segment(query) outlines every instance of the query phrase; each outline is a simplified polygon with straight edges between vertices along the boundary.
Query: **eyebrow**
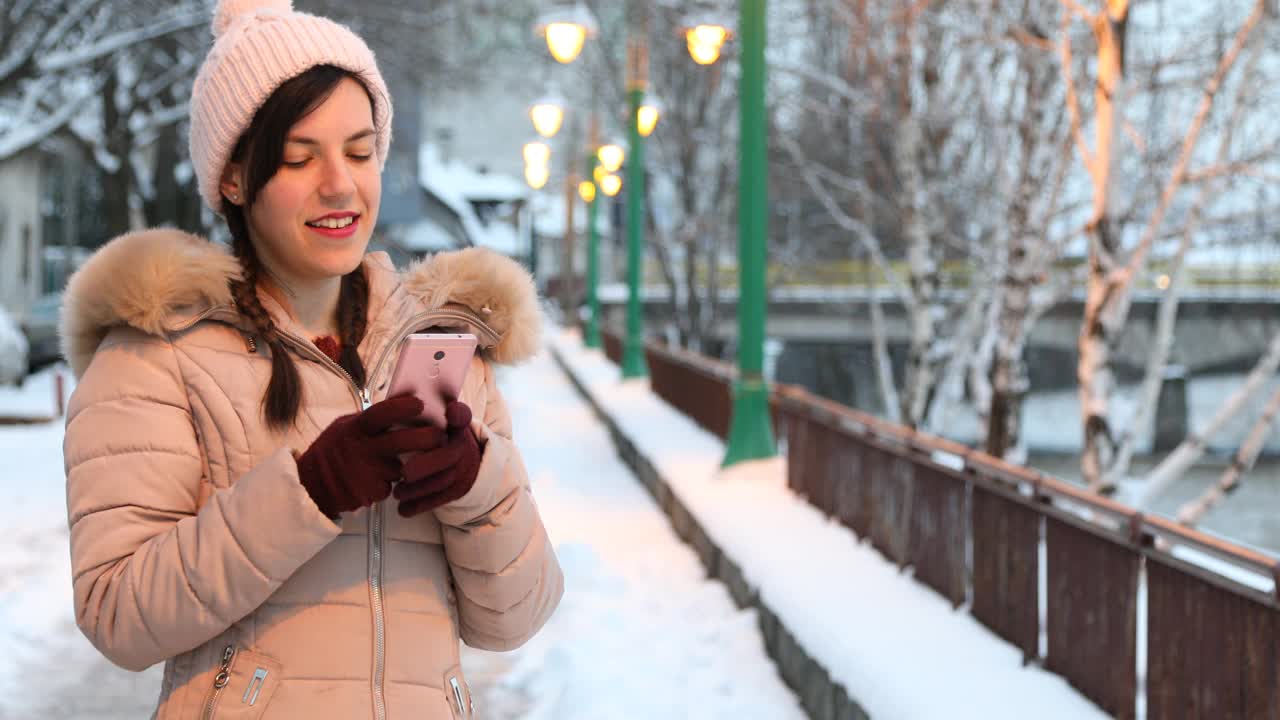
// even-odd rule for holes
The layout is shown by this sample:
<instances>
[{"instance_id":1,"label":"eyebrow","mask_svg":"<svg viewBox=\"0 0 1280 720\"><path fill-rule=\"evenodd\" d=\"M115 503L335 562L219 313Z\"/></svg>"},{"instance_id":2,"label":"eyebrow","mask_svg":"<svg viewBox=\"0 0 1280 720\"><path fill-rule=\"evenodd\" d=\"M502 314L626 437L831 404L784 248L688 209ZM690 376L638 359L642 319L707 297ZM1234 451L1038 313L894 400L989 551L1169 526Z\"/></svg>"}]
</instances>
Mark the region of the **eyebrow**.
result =
<instances>
[{"instance_id":1,"label":"eyebrow","mask_svg":"<svg viewBox=\"0 0 1280 720\"><path fill-rule=\"evenodd\" d=\"M322 144L317 140L311 138L300 136L289 136L286 140L287 143L292 143L315 146ZM367 128L352 135L345 140L343 144L353 142L375 134L375 130L371 128Z\"/></svg>"}]
</instances>

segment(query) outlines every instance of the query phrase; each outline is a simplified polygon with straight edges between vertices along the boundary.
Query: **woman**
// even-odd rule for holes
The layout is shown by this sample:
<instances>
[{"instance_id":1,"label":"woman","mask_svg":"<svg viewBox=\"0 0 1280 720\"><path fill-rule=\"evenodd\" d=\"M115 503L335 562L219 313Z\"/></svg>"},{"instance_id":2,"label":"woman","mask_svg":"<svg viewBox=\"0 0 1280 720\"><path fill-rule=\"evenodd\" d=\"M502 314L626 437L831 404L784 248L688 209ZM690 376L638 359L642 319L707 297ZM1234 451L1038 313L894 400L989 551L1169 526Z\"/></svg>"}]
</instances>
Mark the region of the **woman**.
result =
<instances>
[{"instance_id":1,"label":"woman","mask_svg":"<svg viewBox=\"0 0 1280 720\"><path fill-rule=\"evenodd\" d=\"M537 511L491 364L522 361L538 348L539 316L532 280L511 260L477 249L437 255L400 275L382 253L364 255L380 207L380 174L390 142L391 102L370 50L350 31L322 18L293 12L289 2L222 2L215 13L215 44L196 78L191 103L191 156L203 198L226 218L233 250L165 228L126 235L109 242L70 280L63 319L63 345L79 381L68 413L65 455L75 603L79 627L105 656L132 671L165 661L157 718L470 718L475 710L459 667L459 644L504 651L520 646L545 623L562 594L562 575ZM413 425L422 403L410 396L383 398L401 339L430 326L476 333L482 347L444 429Z\"/></svg>"}]
</instances>

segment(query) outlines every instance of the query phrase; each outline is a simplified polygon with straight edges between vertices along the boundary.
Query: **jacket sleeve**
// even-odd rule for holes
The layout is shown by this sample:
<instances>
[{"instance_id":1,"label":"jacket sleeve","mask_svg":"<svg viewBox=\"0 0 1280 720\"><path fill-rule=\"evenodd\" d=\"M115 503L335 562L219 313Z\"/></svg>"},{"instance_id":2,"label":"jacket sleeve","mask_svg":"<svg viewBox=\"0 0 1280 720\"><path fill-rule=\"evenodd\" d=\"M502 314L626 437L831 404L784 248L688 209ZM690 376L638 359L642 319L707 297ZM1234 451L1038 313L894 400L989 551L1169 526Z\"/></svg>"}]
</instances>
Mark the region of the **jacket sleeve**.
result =
<instances>
[{"instance_id":1,"label":"jacket sleeve","mask_svg":"<svg viewBox=\"0 0 1280 720\"><path fill-rule=\"evenodd\" d=\"M456 587L461 639L473 648L498 651L512 650L522 645L542 627L557 606L563 593L563 575L532 495L524 462L512 439L511 418L494 379L491 367L485 362L486 405L480 433L487 436L475 486L465 496L434 511L442 526L444 547Z\"/></svg>"},{"instance_id":2,"label":"jacket sleeve","mask_svg":"<svg viewBox=\"0 0 1280 720\"><path fill-rule=\"evenodd\" d=\"M272 454L227 488L217 490L199 507L199 493L205 466L175 350L170 342L125 327L113 330L99 348L71 400L63 444L76 623L96 648L115 664L135 672L208 641L259 606L283 581L341 531L317 509L298 480L296 464L287 446Z\"/></svg>"}]
</instances>

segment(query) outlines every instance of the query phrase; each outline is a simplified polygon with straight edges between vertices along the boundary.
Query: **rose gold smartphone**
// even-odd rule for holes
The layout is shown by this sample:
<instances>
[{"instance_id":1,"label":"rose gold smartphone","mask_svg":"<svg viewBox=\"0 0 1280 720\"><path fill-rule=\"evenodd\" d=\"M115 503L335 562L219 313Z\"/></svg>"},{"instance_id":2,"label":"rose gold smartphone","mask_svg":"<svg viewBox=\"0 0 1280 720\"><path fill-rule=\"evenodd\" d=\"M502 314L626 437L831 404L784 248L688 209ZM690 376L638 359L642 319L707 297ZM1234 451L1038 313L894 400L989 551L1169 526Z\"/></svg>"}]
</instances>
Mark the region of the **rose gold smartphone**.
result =
<instances>
[{"instance_id":1,"label":"rose gold smartphone","mask_svg":"<svg viewBox=\"0 0 1280 720\"><path fill-rule=\"evenodd\" d=\"M472 334L434 333L418 333L409 335L402 345L386 397L410 393L420 398L424 402L423 422L438 427L445 427L445 407L448 401L458 399L469 367L477 346L477 338Z\"/></svg>"}]
</instances>

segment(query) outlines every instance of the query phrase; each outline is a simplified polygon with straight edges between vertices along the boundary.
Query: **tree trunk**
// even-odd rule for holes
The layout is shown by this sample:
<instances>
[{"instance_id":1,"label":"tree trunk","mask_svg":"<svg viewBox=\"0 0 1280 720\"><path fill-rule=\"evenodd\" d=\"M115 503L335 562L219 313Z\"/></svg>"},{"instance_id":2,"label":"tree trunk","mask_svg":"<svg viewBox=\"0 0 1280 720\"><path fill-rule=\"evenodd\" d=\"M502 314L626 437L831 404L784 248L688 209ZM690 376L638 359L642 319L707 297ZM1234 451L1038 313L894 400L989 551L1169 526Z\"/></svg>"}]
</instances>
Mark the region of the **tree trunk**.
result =
<instances>
[{"instance_id":1,"label":"tree trunk","mask_svg":"<svg viewBox=\"0 0 1280 720\"><path fill-rule=\"evenodd\" d=\"M880 301L878 284L875 280L873 271L868 270L865 285L869 293L869 305L872 330L872 346L877 379L886 418L893 423L901 423L900 402L898 397L891 358L888 348L887 333L882 306Z\"/></svg>"},{"instance_id":2,"label":"tree trunk","mask_svg":"<svg viewBox=\"0 0 1280 720\"><path fill-rule=\"evenodd\" d=\"M106 149L115 159L115 167L103 167L103 204L107 237L115 237L131 230L130 207L130 198L133 187L129 157L132 150L131 134L127 124L127 118L123 117L115 101L119 83L116 69L107 67L104 71L105 79L101 93L102 115L102 131ZM94 148L88 147L88 152L93 154Z\"/></svg>"},{"instance_id":3,"label":"tree trunk","mask_svg":"<svg viewBox=\"0 0 1280 720\"><path fill-rule=\"evenodd\" d=\"M991 401L987 429L986 452L994 457L1005 458L1011 449L1019 445L1020 415L1022 400L1026 393L1028 384L1023 356L1026 333L1026 323L1030 308L1030 292L1032 280L1027 268L1028 259L1024 239L1014 235L1003 283L994 357L991 372Z\"/></svg>"},{"instance_id":4,"label":"tree trunk","mask_svg":"<svg viewBox=\"0 0 1280 720\"><path fill-rule=\"evenodd\" d=\"M898 142L898 165L904 176L904 230L908 245L909 284L916 301L909 306L910 339L901 409L902 422L913 428L918 428L926 416L936 386L937 362L932 353L937 333L936 323L942 312L938 297L940 274L930 236L925 181L920 167L923 138L918 118L911 116L904 119Z\"/></svg>"},{"instance_id":5,"label":"tree trunk","mask_svg":"<svg viewBox=\"0 0 1280 720\"><path fill-rule=\"evenodd\" d=\"M1109 404L1114 385L1111 363L1112 347L1121 328L1120 300L1129 288L1119 287L1111 272L1118 266L1119 230L1112 216L1113 169L1117 164L1117 119L1123 106L1125 33L1129 4L1128 0L1108 0L1106 9L1094 19L1094 34L1098 44L1095 98L1096 148L1090 164L1093 183L1093 212L1090 225L1089 273L1083 322L1079 338L1078 378L1084 442L1081 464L1082 478L1092 491L1104 490L1102 473L1114 444L1109 425Z\"/></svg>"}]
</instances>

